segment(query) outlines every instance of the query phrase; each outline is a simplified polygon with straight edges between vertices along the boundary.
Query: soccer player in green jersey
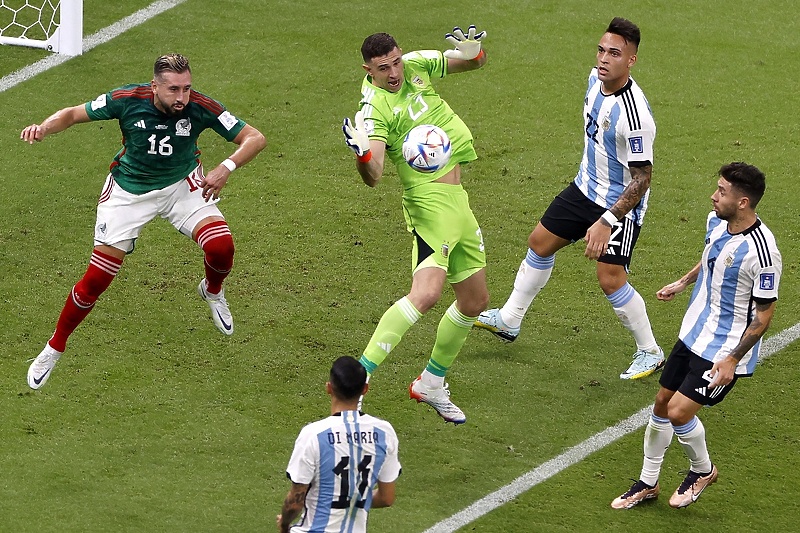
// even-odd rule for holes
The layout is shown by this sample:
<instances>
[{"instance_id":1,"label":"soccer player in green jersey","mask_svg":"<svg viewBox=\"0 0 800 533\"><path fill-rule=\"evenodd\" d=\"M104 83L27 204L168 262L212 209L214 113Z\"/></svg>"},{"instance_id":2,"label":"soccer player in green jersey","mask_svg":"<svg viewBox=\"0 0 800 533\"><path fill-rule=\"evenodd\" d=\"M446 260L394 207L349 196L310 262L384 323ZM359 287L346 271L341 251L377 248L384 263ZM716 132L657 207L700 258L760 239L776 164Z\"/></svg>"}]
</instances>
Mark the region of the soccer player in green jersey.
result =
<instances>
[{"instance_id":1,"label":"soccer player in green jersey","mask_svg":"<svg viewBox=\"0 0 800 533\"><path fill-rule=\"evenodd\" d=\"M404 333L440 300L445 281L451 284L457 298L440 321L434 346L425 370L409 387L410 398L431 405L444 420L458 424L466 421L465 415L450 399L444 376L455 360L478 314L486 308L489 300L485 271L486 262L481 230L469 206L468 197L461 184L461 164L477 159L470 130L433 88L430 79L481 68L488 60L480 42L486 34L470 26L467 35L458 27L445 37L456 49L445 51L416 51L404 55L392 36L379 32L366 38L361 49L366 75L362 85L362 97L354 123L345 118L343 127L346 143L357 154L356 167L365 184L373 188L380 181L387 157L396 166L403 188L403 209L409 232L413 235L411 291L384 313L360 360L370 376L400 341ZM409 166L402 155L403 139L414 126L432 124L444 130L450 139L452 154L448 164L433 173L420 173Z\"/></svg>"},{"instance_id":2,"label":"soccer player in green jersey","mask_svg":"<svg viewBox=\"0 0 800 533\"><path fill-rule=\"evenodd\" d=\"M92 309L97 299L109 286L120 269L125 255L133 251L136 239L144 225L157 216L167 219L180 232L196 241L204 253L205 277L198 286L198 293L210 306L214 323L223 334L233 334L233 320L221 285L233 266L234 244L227 223L216 205L220 192L235 169L253 159L267 145L264 136L256 129L228 112L222 104L192 89L192 77L188 60L179 53L159 57L155 63L153 80L148 84L128 85L101 95L93 101L60 110L41 123L28 126L21 132L21 139L31 144L82 122L117 119L123 136L123 147L114 157L98 203L93 250L86 273L73 287L57 322L55 333L29 367L27 378L30 388L37 389L44 385L65 348L68 337ZM238 147L232 155L205 175L200 161L197 140L201 132L210 128Z\"/></svg>"}]
</instances>

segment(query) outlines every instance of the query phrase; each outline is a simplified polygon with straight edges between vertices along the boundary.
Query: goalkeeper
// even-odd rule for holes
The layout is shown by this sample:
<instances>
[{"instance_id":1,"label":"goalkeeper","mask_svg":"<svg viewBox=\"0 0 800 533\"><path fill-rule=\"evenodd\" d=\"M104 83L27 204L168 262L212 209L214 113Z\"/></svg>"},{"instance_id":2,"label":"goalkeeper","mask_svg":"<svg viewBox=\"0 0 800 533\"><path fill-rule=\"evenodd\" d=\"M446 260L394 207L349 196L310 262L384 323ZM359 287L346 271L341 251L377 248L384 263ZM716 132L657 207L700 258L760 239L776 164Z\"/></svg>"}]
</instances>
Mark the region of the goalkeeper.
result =
<instances>
[{"instance_id":1,"label":"goalkeeper","mask_svg":"<svg viewBox=\"0 0 800 533\"><path fill-rule=\"evenodd\" d=\"M403 54L393 37L385 33L378 33L365 38L361 49L366 75L362 83L362 96L354 123L345 118L343 128L346 143L356 154L356 167L366 186L375 187L382 176L387 157L396 166L403 188L403 209L408 230L413 235L411 291L384 312L360 360L370 376L397 345L407 330L439 301L446 281L452 285L456 298L440 321L435 342L426 368L409 387L410 397L433 407L445 421L459 424L467 421L464 413L451 401L444 378L464 343L475 319L487 306L489 298L486 282L484 246L480 228L470 208L467 194L461 184L461 164L477 159L470 130L433 88L430 79L481 68L488 60L481 42L487 33L470 26L466 34L458 26L445 38L455 48L445 52L425 50ZM411 168L402 156L402 143L408 132L417 125L432 124L444 130L451 140L451 159L444 167L433 173L420 173Z\"/></svg>"}]
</instances>

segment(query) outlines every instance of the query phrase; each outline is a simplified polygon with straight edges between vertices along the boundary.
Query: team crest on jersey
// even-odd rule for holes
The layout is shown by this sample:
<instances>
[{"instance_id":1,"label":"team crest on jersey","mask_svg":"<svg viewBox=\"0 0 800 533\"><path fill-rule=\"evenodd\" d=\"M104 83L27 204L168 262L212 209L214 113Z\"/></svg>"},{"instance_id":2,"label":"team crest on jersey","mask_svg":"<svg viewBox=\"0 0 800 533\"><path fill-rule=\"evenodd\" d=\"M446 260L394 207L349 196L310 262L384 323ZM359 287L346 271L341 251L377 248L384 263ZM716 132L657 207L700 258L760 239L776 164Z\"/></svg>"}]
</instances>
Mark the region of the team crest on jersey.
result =
<instances>
[{"instance_id":1,"label":"team crest on jersey","mask_svg":"<svg viewBox=\"0 0 800 533\"><path fill-rule=\"evenodd\" d=\"M761 273L759 280L759 286L761 290L774 290L775 277L774 273Z\"/></svg>"},{"instance_id":2,"label":"team crest on jersey","mask_svg":"<svg viewBox=\"0 0 800 533\"><path fill-rule=\"evenodd\" d=\"M735 258L733 253L731 253L725 258L724 263L725 267L730 267L733 265L734 261Z\"/></svg>"},{"instance_id":3,"label":"team crest on jersey","mask_svg":"<svg viewBox=\"0 0 800 533\"><path fill-rule=\"evenodd\" d=\"M448 257L449 253L449 245L446 243L445 242L442 246L441 251L443 257Z\"/></svg>"},{"instance_id":4,"label":"team crest on jersey","mask_svg":"<svg viewBox=\"0 0 800 533\"><path fill-rule=\"evenodd\" d=\"M191 126L190 119L187 118L179 120L176 124L176 136L190 136Z\"/></svg>"},{"instance_id":5,"label":"team crest on jersey","mask_svg":"<svg viewBox=\"0 0 800 533\"><path fill-rule=\"evenodd\" d=\"M424 81L417 75L415 75L413 79L412 78L411 83L417 85L421 87L424 87Z\"/></svg>"},{"instance_id":6,"label":"team crest on jersey","mask_svg":"<svg viewBox=\"0 0 800 533\"><path fill-rule=\"evenodd\" d=\"M101 223L97 228L98 233L102 235L105 235L106 231L107 228L106 223Z\"/></svg>"},{"instance_id":7,"label":"team crest on jersey","mask_svg":"<svg viewBox=\"0 0 800 533\"><path fill-rule=\"evenodd\" d=\"M402 110L403 109L399 107L395 107L392 109L393 115L398 115Z\"/></svg>"},{"instance_id":8,"label":"team crest on jersey","mask_svg":"<svg viewBox=\"0 0 800 533\"><path fill-rule=\"evenodd\" d=\"M644 150L643 144L643 140L641 136L633 137L629 138L629 143L632 153L642 154Z\"/></svg>"},{"instance_id":9,"label":"team crest on jersey","mask_svg":"<svg viewBox=\"0 0 800 533\"><path fill-rule=\"evenodd\" d=\"M608 131L610 129L611 123L610 118L611 117L607 116L603 119L601 126L604 131Z\"/></svg>"}]
</instances>

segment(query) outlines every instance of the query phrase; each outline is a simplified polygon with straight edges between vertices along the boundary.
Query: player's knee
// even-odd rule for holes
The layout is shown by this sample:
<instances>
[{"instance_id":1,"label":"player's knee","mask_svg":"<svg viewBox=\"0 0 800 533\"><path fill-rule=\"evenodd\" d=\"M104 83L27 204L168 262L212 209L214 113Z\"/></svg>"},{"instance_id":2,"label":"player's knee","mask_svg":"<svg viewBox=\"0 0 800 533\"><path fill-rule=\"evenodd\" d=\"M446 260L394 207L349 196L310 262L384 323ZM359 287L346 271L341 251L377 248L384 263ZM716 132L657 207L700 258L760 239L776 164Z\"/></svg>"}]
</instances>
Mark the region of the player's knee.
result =
<instances>
[{"instance_id":1,"label":"player's knee","mask_svg":"<svg viewBox=\"0 0 800 533\"><path fill-rule=\"evenodd\" d=\"M205 254L205 259L208 264L216 269L224 270L229 269L232 265L235 252L235 248L233 240L230 234L225 233L205 241L202 248Z\"/></svg>"}]
</instances>

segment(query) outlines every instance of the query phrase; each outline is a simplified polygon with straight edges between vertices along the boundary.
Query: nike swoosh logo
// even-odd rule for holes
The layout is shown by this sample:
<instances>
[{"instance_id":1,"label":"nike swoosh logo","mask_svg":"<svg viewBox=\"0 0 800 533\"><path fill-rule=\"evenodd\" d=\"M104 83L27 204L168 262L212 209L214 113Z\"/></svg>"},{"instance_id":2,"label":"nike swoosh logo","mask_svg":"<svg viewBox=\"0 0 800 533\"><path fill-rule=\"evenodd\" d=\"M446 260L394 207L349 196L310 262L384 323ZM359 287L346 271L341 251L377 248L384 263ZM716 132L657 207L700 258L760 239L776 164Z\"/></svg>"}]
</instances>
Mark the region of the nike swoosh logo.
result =
<instances>
[{"instance_id":1,"label":"nike swoosh logo","mask_svg":"<svg viewBox=\"0 0 800 533\"><path fill-rule=\"evenodd\" d=\"M37 385L41 384L41 383L49 373L51 370L52 369L48 369L38 380L35 376L33 379L34 383Z\"/></svg>"},{"instance_id":2,"label":"nike swoosh logo","mask_svg":"<svg viewBox=\"0 0 800 533\"><path fill-rule=\"evenodd\" d=\"M229 331L232 329L232 326L226 323L220 313L217 310L217 315L224 328Z\"/></svg>"}]
</instances>

